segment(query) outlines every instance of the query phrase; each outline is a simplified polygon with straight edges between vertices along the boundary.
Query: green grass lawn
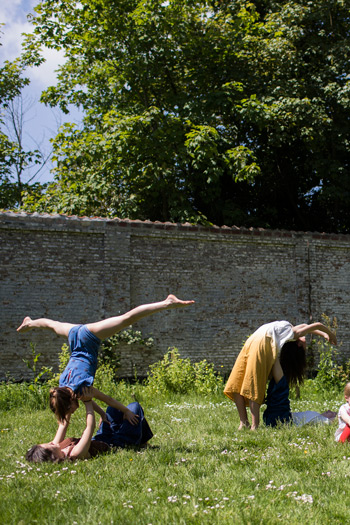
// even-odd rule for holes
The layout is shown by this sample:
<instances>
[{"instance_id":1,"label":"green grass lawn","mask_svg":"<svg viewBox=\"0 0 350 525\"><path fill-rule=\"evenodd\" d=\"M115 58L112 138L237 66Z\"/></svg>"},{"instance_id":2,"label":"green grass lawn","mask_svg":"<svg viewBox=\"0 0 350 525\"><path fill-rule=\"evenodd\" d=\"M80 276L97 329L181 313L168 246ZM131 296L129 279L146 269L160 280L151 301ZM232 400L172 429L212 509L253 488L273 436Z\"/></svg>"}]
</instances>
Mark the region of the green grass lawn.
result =
<instances>
[{"instance_id":1,"label":"green grass lawn","mask_svg":"<svg viewBox=\"0 0 350 525\"><path fill-rule=\"evenodd\" d=\"M247 431L237 432L238 416L233 404L222 395L203 398L193 396L151 397L142 387L138 387L138 396L155 435L148 448L141 450L124 450L89 460L71 463L31 465L24 460L25 452L32 444L51 440L56 430L55 419L49 410L34 410L23 407L1 412L0 420L1 455L0 460L0 522L6 524L133 524L273 524L277 523L300 524L343 524L350 521L350 499L346 480L350 474L350 445L334 443L335 424L321 427L307 426L299 429L291 427L272 429L262 427L256 432ZM306 395L303 390L301 399L292 403L292 411L337 409L343 403L342 396L328 400ZM79 437L84 427L84 409L80 408L73 419L67 435ZM122 402L131 402L131 388L124 388Z\"/></svg>"}]
</instances>

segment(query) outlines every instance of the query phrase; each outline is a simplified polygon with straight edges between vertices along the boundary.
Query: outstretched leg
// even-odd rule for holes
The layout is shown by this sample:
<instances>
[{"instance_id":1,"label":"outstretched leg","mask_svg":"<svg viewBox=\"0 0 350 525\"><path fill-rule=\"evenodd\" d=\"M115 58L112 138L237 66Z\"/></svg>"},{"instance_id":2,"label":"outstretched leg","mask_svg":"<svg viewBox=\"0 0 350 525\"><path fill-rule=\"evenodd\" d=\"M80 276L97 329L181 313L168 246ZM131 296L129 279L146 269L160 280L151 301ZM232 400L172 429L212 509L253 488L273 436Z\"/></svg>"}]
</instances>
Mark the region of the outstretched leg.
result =
<instances>
[{"instance_id":1,"label":"outstretched leg","mask_svg":"<svg viewBox=\"0 0 350 525\"><path fill-rule=\"evenodd\" d=\"M18 332L24 333L32 329L36 328L45 329L49 329L56 333L58 336L68 337L69 332L71 328L76 325L69 323L65 323L45 318L41 318L39 319L33 320L29 317L25 317L21 325L17 329Z\"/></svg>"},{"instance_id":2,"label":"outstretched leg","mask_svg":"<svg viewBox=\"0 0 350 525\"><path fill-rule=\"evenodd\" d=\"M101 340L108 338L143 318L163 310L176 308L185 307L194 303L194 301L183 301L172 295L170 295L163 301L139 306L120 316L113 317L100 321L94 323L90 323L86 325L89 330Z\"/></svg>"}]
</instances>

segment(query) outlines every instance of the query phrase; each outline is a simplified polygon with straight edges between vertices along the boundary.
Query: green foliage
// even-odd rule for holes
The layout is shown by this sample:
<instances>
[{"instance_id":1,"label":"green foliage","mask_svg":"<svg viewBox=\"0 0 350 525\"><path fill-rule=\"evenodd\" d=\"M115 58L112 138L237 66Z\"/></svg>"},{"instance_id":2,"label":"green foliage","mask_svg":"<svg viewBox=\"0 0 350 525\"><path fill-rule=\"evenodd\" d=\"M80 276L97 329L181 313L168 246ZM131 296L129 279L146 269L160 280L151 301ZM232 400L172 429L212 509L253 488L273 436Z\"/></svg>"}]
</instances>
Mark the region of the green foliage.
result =
<instances>
[{"instance_id":1,"label":"green foliage","mask_svg":"<svg viewBox=\"0 0 350 525\"><path fill-rule=\"evenodd\" d=\"M350 380L350 359L342 363L339 352L334 346L322 339L317 341L316 346L316 353L318 357L317 374L313 382L314 389L318 392L343 392L345 384ZM333 321L325 315L323 315L323 320L335 334L337 329L337 321L334 317Z\"/></svg>"},{"instance_id":2,"label":"green foliage","mask_svg":"<svg viewBox=\"0 0 350 525\"><path fill-rule=\"evenodd\" d=\"M189 393L196 393L205 396L215 393L222 389L223 383L221 377L215 374L214 367L205 360L192 364L189 358L184 359L180 357L179 351L175 348L171 348L164 356L162 360L150 366L150 372L145 383L148 389L153 393L178 393L182 394Z\"/></svg>"},{"instance_id":3,"label":"green foliage","mask_svg":"<svg viewBox=\"0 0 350 525\"><path fill-rule=\"evenodd\" d=\"M111 337L103 341L99 350L98 359L98 364L94 384L97 388L105 392L112 392L115 388L115 383L117 379L118 368L120 367L120 353L117 347L121 344L126 344L130 345L137 344L149 347L153 347L153 337L144 338L141 332L130 328L118 333ZM59 382L59 377L67 365L70 358L70 351L67 344L63 344L61 351L58 356L59 362L59 369L58 373L49 378L49 384L52 386L57 386Z\"/></svg>"},{"instance_id":4,"label":"green foliage","mask_svg":"<svg viewBox=\"0 0 350 525\"><path fill-rule=\"evenodd\" d=\"M35 385L42 381L44 375L48 376L44 379L52 378L52 367L42 366L38 369L38 361L42 354L36 352L35 344L30 343L32 354L31 359L27 360L28 359L21 359L32 372L34 376L33 380L33 384Z\"/></svg>"},{"instance_id":5,"label":"green foliage","mask_svg":"<svg viewBox=\"0 0 350 525\"><path fill-rule=\"evenodd\" d=\"M100 348L98 359L97 380L104 375L111 376L116 382L118 369L120 366L120 352L117 347L121 344L133 345L135 344L144 346L150 348L153 346L154 342L152 337L144 338L141 331L130 328L117 333L108 339L103 341Z\"/></svg>"},{"instance_id":6,"label":"green foliage","mask_svg":"<svg viewBox=\"0 0 350 525\"><path fill-rule=\"evenodd\" d=\"M17 383L10 381L0 382L0 410L11 410L20 407L23 409L38 410L43 410L48 406L49 386L47 383L39 384L28 383L28 382Z\"/></svg>"},{"instance_id":7,"label":"green foliage","mask_svg":"<svg viewBox=\"0 0 350 525\"><path fill-rule=\"evenodd\" d=\"M38 149L28 150L23 147L23 137L24 111L21 96L22 89L29 84L29 79L24 76L24 67L19 58L11 62L6 60L0 68L0 209L16 208L21 205L24 191L28 196L34 193L43 193L45 186L30 180L31 184L23 181L23 174L28 167L40 164L45 161Z\"/></svg>"},{"instance_id":8,"label":"green foliage","mask_svg":"<svg viewBox=\"0 0 350 525\"><path fill-rule=\"evenodd\" d=\"M59 369L57 374L53 374L51 378L50 378L48 382L51 387L53 387L58 386L59 382L59 378L61 374L64 370L68 363L69 362L70 354L69 346L65 343L61 346L61 350L59 354L58 355L59 366L58 367Z\"/></svg>"},{"instance_id":9,"label":"green foliage","mask_svg":"<svg viewBox=\"0 0 350 525\"><path fill-rule=\"evenodd\" d=\"M102 347L105 351L106 348L112 349L116 347L119 343L125 343L129 345L137 344L145 346L149 348L153 347L154 341L152 337L144 338L141 331L136 330L129 328L119 332L102 343Z\"/></svg>"},{"instance_id":10,"label":"green foliage","mask_svg":"<svg viewBox=\"0 0 350 525\"><path fill-rule=\"evenodd\" d=\"M43 46L64 51L67 59L59 69L57 83L42 94L42 101L67 112L71 103L84 110L83 129L65 123L53 144L56 159L55 180L40 197L28 195L24 203L25 210L126 217L133 219L165 220L323 231L350 231L349 181L350 157L348 126L350 111L350 89L348 67L350 49L348 4L342 0L305 2L300 0L252 2L241 0L234 2L214 2L207 0L161 2L153 0L118 2L95 0L44 0L35 7L36 16L32 17L33 33L27 36L23 61L29 65L41 64Z\"/></svg>"},{"instance_id":11,"label":"green foliage","mask_svg":"<svg viewBox=\"0 0 350 525\"><path fill-rule=\"evenodd\" d=\"M107 363L102 363L98 368L96 372L94 382L94 386L101 391L113 397L112 393L115 389L115 381L116 377L115 374L115 370L112 365Z\"/></svg>"},{"instance_id":12,"label":"green foliage","mask_svg":"<svg viewBox=\"0 0 350 525\"><path fill-rule=\"evenodd\" d=\"M339 351L329 343L323 343L319 343L319 363L317 369L317 375L313 382L315 388L317 392L325 391L329 392L333 391L338 392L342 392L346 383L350 380L350 359L343 363L341 363L340 358Z\"/></svg>"},{"instance_id":13,"label":"green foliage","mask_svg":"<svg viewBox=\"0 0 350 525\"><path fill-rule=\"evenodd\" d=\"M30 360L23 359L23 361L33 374L33 378L31 382L16 383L9 378L8 381L0 383L0 406L1 410L7 410L19 407L23 407L31 409L44 409L47 405L50 383L52 376L52 367L40 366L38 362L41 354L36 352L35 345L31 344L32 355Z\"/></svg>"},{"instance_id":14,"label":"green foliage","mask_svg":"<svg viewBox=\"0 0 350 525\"><path fill-rule=\"evenodd\" d=\"M171 396L160 399L143 386L144 398L142 404L151 427L155 435L147 448L139 450L126 449L90 460L36 465L29 464L22 457L34 443L50 442L57 429L57 423L48 408L34 413L22 406L18 410L0 411L1 467L1 481L0 516L4 524L34 523L55 525L81 523L156 525L171 524L205 525L232 524L282 524L344 524L349 522L350 512L345 486L350 454L347 446L334 442L335 425L298 428L289 426L273 429L262 426L257 432L237 431L239 419L233 403L221 394L204 399L196 395ZM292 411L336 409L343 403L342 396L330 397L321 402L319 394L305 400L302 392L303 401L292 402ZM81 436L85 426L84 407L80 407L71 419L68 436ZM121 400L125 405L132 400L129 390Z\"/></svg>"}]
</instances>

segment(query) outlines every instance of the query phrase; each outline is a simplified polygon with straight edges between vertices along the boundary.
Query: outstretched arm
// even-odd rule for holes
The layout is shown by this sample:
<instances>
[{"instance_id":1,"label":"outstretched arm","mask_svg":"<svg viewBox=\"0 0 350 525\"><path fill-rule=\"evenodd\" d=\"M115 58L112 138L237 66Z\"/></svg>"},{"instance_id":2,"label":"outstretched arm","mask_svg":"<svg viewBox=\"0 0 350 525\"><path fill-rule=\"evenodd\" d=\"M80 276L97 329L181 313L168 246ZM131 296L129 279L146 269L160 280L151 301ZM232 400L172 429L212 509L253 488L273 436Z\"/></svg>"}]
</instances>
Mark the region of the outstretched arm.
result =
<instances>
[{"instance_id":1,"label":"outstretched arm","mask_svg":"<svg viewBox=\"0 0 350 525\"><path fill-rule=\"evenodd\" d=\"M317 322L310 324L301 324L293 327L294 338L297 339L308 334L312 334L319 335L323 337L331 343L336 345L337 343L336 335L327 327L321 323Z\"/></svg>"},{"instance_id":2,"label":"outstretched arm","mask_svg":"<svg viewBox=\"0 0 350 525\"><path fill-rule=\"evenodd\" d=\"M56 333L57 335L67 337L71 328L76 325L69 323L64 323L45 318L41 318L33 320L29 317L25 317L21 325L17 328L17 332L25 333L30 330L35 328L42 329L48 329Z\"/></svg>"},{"instance_id":3,"label":"outstretched arm","mask_svg":"<svg viewBox=\"0 0 350 525\"><path fill-rule=\"evenodd\" d=\"M70 419L70 415L67 415L67 419L62 422L58 422L58 428L55 436L52 442L50 443L54 444L58 444L62 442L65 438Z\"/></svg>"},{"instance_id":4,"label":"outstretched arm","mask_svg":"<svg viewBox=\"0 0 350 525\"><path fill-rule=\"evenodd\" d=\"M86 413L86 427L78 443L72 450L70 457L78 459L85 459L89 457L89 450L91 442L92 437L95 429L95 418L93 406L91 399L90 401L85 401Z\"/></svg>"},{"instance_id":5,"label":"outstretched arm","mask_svg":"<svg viewBox=\"0 0 350 525\"><path fill-rule=\"evenodd\" d=\"M139 418L139 416L135 414L126 407L121 403L113 398L101 392L94 387L92 387L83 390L83 396L79 399L84 399L87 395L104 402L104 403L121 411L124 415L124 419L128 420L132 425L137 425ZM96 404L97 408L99 406Z\"/></svg>"}]
</instances>

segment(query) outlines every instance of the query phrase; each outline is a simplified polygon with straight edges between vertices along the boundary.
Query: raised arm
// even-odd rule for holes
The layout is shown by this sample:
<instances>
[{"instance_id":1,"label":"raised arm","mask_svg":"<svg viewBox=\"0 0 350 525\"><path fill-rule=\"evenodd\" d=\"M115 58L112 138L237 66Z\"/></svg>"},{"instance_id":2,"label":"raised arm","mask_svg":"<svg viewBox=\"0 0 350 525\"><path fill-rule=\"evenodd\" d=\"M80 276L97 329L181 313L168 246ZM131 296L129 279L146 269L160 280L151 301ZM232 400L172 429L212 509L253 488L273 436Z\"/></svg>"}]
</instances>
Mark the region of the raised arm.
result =
<instances>
[{"instance_id":1,"label":"raised arm","mask_svg":"<svg viewBox=\"0 0 350 525\"><path fill-rule=\"evenodd\" d=\"M67 419L62 422L60 420L58 423L58 428L55 436L51 443L54 444L58 444L62 442L65 438L70 419L70 415L71 414L67 415Z\"/></svg>"},{"instance_id":2,"label":"raised arm","mask_svg":"<svg viewBox=\"0 0 350 525\"><path fill-rule=\"evenodd\" d=\"M323 337L331 343L336 345L337 343L336 335L327 327L321 323L317 322L310 324L301 324L293 327L294 338L297 339L306 335L311 334L319 335Z\"/></svg>"},{"instance_id":3,"label":"raised arm","mask_svg":"<svg viewBox=\"0 0 350 525\"><path fill-rule=\"evenodd\" d=\"M78 459L85 459L89 457L89 450L91 442L95 428L95 418L93 406L91 399L90 401L84 401L86 409L86 427L78 443L72 450L70 457Z\"/></svg>"}]
</instances>

